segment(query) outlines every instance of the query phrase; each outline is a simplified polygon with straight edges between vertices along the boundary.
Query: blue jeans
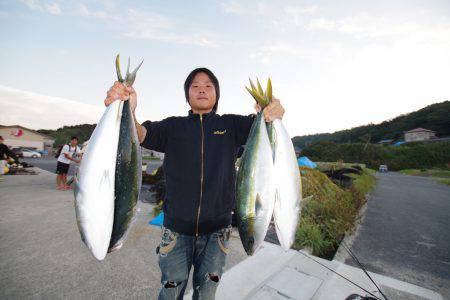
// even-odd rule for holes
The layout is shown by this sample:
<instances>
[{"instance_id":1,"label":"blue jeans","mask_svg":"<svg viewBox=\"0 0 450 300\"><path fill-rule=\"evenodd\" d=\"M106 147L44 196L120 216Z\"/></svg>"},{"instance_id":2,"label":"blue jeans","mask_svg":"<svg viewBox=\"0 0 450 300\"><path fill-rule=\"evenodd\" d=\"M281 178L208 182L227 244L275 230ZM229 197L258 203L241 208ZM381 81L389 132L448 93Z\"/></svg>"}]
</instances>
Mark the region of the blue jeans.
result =
<instances>
[{"instance_id":1,"label":"blue jeans","mask_svg":"<svg viewBox=\"0 0 450 300\"><path fill-rule=\"evenodd\" d=\"M157 250L158 254L158 260L162 275L161 280L161 287L158 298L159 300L174 299L182 299L186 288L191 267L194 266L193 279L193 289L194 287L193 299L214 299L216 290L223 272L226 256L229 251L228 244L231 231L231 226L210 234L196 237L192 236L182 235L163 227L162 240Z\"/></svg>"}]
</instances>

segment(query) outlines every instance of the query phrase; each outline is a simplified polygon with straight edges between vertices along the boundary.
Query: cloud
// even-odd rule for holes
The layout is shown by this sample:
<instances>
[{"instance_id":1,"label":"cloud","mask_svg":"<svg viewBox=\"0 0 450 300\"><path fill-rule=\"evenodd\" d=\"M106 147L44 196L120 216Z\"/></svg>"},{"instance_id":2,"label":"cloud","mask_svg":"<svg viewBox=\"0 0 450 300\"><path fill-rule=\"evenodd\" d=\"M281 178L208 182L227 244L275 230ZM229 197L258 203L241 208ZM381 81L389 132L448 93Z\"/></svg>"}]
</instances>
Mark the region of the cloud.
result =
<instances>
[{"instance_id":1,"label":"cloud","mask_svg":"<svg viewBox=\"0 0 450 300\"><path fill-rule=\"evenodd\" d=\"M22 2L26 5L32 10L43 11L43 6L38 2L40 1L34 0L23 0Z\"/></svg>"},{"instance_id":2,"label":"cloud","mask_svg":"<svg viewBox=\"0 0 450 300\"><path fill-rule=\"evenodd\" d=\"M356 39L375 39L387 41L409 41L422 42L433 41L448 42L450 34L450 20L446 18L436 20L432 20L419 16L413 14L407 17L401 18L397 18L361 12L347 17L339 18L332 18L323 16L312 18L306 26L309 31L328 31L350 36Z\"/></svg>"},{"instance_id":3,"label":"cloud","mask_svg":"<svg viewBox=\"0 0 450 300\"><path fill-rule=\"evenodd\" d=\"M224 2L220 4L223 11L227 13L240 15L245 13L245 10L242 4L234 1L229 1L231 2Z\"/></svg>"},{"instance_id":4,"label":"cloud","mask_svg":"<svg viewBox=\"0 0 450 300\"><path fill-rule=\"evenodd\" d=\"M61 10L58 4L56 3L52 3L54 4L48 4L45 6L47 11L51 14L52 14L56 15L61 14Z\"/></svg>"},{"instance_id":5,"label":"cloud","mask_svg":"<svg viewBox=\"0 0 450 300\"><path fill-rule=\"evenodd\" d=\"M136 39L144 39L161 41L167 43L195 45L205 47L216 47L220 44L216 40L213 34L200 30L189 24L186 24L181 21L176 21L164 15L154 12L148 10L131 8L125 11L116 9L114 5L106 1L103 10L92 10L83 4L79 4L78 14L84 17L92 18L109 23L111 27L120 32L120 34L126 37ZM120 27L117 27L117 21L120 21Z\"/></svg>"},{"instance_id":6,"label":"cloud","mask_svg":"<svg viewBox=\"0 0 450 300\"><path fill-rule=\"evenodd\" d=\"M86 104L75 101L62 98L49 96L8 87L0 85L0 106L3 112L1 119L2 125L20 125L28 128L37 129L55 129L65 125L74 125L86 123L97 123L104 111L104 107Z\"/></svg>"},{"instance_id":7,"label":"cloud","mask_svg":"<svg viewBox=\"0 0 450 300\"><path fill-rule=\"evenodd\" d=\"M272 44L266 45L260 47L259 51L250 54L249 57L252 59L258 60L264 64L269 64L272 62L272 58L278 55L283 56L287 55L292 57L305 58L312 55L307 49L290 44L286 42L277 42Z\"/></svg>"},{"instance_id":8,"label":"cloud","mask_svg":"<svg viewBox=\"0 0 450 300\"><path fill-rule=\"evenodd\" d=\"M333 30L337 27L336 26L335 22L322 17L318 17L320 18L315 18L311 20L310 21L308 25L308 29L313 30Z\"/></svg>"},{"instance_id":9,"label":"cloud","mask_svg":"<svg viewBox=\"0 0 450 300\"><path fill-rule=\"evenodd\" d=\"M119 14L111 13L105 10L91 11L87 6L83 4L79 4L78 11L79 15L85 17L99 19L105 21L109 20L114 21L118 21L121 19Z\"/></svg>"},{"instance_id":10,"label":"cloud","mask_svg":"<svg viewBox=\"0 0 450 300\"><path fill-rule=\"evenodd\" d=\"M54 2L55 3L51 3L43 4L41 1L37 0L22 0L23 3L30 9L36 11L49 13L54 15L58 15L62 12L58 3Z\"/></svg>"}]
</instances>

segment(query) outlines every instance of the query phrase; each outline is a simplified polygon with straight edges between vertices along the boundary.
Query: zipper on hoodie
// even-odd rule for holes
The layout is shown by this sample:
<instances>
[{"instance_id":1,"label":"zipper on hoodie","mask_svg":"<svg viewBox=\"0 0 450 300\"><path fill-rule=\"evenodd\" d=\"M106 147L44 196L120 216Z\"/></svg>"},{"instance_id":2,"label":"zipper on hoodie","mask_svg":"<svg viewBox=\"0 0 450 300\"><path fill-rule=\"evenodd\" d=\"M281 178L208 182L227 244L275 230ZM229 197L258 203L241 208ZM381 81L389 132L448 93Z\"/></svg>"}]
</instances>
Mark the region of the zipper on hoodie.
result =
<instances>
[{"instance_id":1,"label":"zipper on hoodie","mask_svg":"<svg viewBox=\"0 0 450 300\"><path fill-rule=\"evenodd\" d=\"M204 162L204 138L203 121L202 114L200 114L200 118L201 136L201 166L200 185L200 195L199 204L197 212L196 234L197 238L199 234L199 220L200 216L202 199L203 187L204 167L203 160Z\"/></svg>"}]
</instances>

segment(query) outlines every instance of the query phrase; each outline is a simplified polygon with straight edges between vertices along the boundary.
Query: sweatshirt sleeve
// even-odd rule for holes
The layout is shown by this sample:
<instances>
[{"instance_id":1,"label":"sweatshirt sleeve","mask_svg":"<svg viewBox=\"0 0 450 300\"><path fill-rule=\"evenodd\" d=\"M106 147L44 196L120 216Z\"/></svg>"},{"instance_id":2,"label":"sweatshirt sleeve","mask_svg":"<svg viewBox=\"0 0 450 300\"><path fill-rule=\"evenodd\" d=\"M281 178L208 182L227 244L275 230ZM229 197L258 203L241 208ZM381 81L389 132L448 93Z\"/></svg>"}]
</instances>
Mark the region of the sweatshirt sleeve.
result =
<instances>
[{"instance_id":1,"label":"sweatshirt sleeve","mask_svg":"<svg viewBox=\"0 0 450 300\"><path fill-rule=\"evenodd\" d=\"M234 115L234 128L236 141L236 145L239 147L246 144L247 139L254 120L255 119L255 115L253 113L252 115L246 116L238 115Z\"/></svg>"},{"instance_id":2,"label":"sweatshirt sleeve","mask_svg":"<svg viewBox=\"0 0 450 300\"><path fill-rule=\"evenodd\" d=\"M170 119L163 119L165 120L152 122L153 121L146 121L141 125L146 128L147 132L144 141L140 144L145 148L164 153L167 141L169 129L169 125Z\"/></svg>"}]
</instances>

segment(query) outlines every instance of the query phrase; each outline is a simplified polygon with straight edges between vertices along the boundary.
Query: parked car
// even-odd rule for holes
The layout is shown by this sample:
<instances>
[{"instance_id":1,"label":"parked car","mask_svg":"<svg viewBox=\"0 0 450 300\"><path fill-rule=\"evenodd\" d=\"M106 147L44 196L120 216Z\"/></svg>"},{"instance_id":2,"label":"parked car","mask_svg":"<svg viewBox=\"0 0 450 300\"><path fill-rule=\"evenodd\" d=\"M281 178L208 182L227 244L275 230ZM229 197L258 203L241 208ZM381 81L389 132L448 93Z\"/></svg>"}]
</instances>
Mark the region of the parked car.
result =
<instances>
[{"instance_id":1,"label":"parked car","mask_svg":"<svg viewBox=\"0 0 450 300\"><path fill-rule=\"evenodd\" d=\"M42 150L37 150L37 152L38 152L43 156L47 156L48 154L48 150L44 150L46 149Z\"/></svg>"},{"instance_id":2,"label":"parked car","mask_svg":"<svg viewBox=\"0 0 450 300\"><path fill-rule=\"evenodd\" d=\"M23 157L27 157L38 158L42 157L42 156L39 152L31 150L25 149L23 149L22 152L23 153Z\"/></svg>"},{"instance_id":3,"label":"parked car","mask_svg":"<svg viewBox=\"0 0 450 300\"><path fill-rule=\"evenodd\" d=\"M380 173L384 173L388 172L388 168L387 165L380 165L379 167L379 171Z\"/></svg>"}]
</instances>

